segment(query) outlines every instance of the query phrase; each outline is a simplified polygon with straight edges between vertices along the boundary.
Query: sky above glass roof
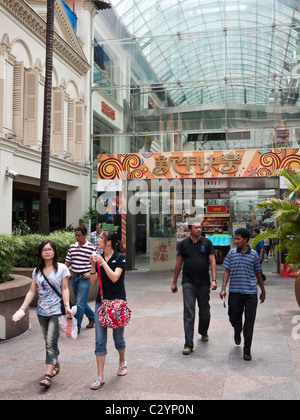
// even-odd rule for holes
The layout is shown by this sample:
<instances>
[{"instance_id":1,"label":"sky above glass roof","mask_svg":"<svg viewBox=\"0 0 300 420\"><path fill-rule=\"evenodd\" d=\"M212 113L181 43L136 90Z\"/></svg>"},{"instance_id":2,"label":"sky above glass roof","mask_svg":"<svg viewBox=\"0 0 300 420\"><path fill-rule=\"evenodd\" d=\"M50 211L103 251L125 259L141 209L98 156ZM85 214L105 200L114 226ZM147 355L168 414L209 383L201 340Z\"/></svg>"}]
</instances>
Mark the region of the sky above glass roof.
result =
<instances>
[{"instance_id":1,"label":"sky above glass roof","mask_svg":"<svg viewBox=\"0 0 300 420\"><path fill-rule=\"evenodd\" d=\"M298 45L300 30L300 0L294 0L173 0L110 0L111 5L127 29L131 40L138 43L142 52L158 80L168 92L175 105L190 105L212 103L231 103L266 104L272 89L284 88L290 85L293 66L297 63ZM153 83L153 80L144 80L145 85Z\"/></svg>"}]
</instances>

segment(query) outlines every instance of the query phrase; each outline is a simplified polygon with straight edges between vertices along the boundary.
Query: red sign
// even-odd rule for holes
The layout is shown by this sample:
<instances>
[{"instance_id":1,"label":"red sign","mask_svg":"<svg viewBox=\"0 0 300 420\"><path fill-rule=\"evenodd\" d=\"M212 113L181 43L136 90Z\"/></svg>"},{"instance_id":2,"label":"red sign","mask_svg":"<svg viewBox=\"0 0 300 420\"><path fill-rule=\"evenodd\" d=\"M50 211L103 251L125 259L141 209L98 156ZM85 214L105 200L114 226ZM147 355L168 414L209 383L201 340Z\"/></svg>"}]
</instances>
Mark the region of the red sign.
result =
<instances>
[{"instance_id":1,"label":"red sign","mask_svg":"<svg viewBox=\"0 0 300 420\"><path fill-rule=\"evenodd\" d=\"M115 111L108 105L103 101L102 102L102 107L101 111L105 114L110 118L113 120L115 120Z\"/></svg>"},{"instance_id":2,"label":"red sign","mask_svg":"<svg viewBox=\"0 0 300 420\"><path fill-rule=\"evenodd\" d=\"M211 206L207 206L207 213L227 213L227 206L217 205L213 206L215 205L209 205Z\"/></svg>"}]
</instances>

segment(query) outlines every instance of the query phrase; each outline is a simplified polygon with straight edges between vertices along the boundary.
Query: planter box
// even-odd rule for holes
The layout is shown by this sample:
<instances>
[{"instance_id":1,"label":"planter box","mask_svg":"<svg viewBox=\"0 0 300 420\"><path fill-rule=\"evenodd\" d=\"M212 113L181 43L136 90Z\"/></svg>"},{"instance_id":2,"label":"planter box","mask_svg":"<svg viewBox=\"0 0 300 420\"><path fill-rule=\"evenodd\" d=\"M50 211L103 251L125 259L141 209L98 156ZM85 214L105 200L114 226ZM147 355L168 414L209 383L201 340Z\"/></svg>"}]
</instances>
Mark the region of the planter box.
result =
<instances>
[{"instance_id":1,"label":"planter box","mask_svg":"<svg viewBox=\"0 0 300 420\"><path fill-rule=\"evenodd\" d=\"M13 274L16 274L28 277L32 280L32 273L34 269L32 268L15 267L13 270ZM88 298L88 302L95 301L99 288L99 283L98 281L95 285L91 285ZM70 299L74 302L76 301L75 300L72 288L72 277L69 278L69 283ZM37 305L38 297L38 293L33 300L30 306L32 307L36 307ZM72 272L70 269L70 273L72 274Z\"/></svg>"},{"instance_id":2,"label":"planter box","mask_svg":"<svg viewBox=\"0 0 300 420\"><path fill-rule=\"evenodd\" d=\"M25 316L19 322L14 322L12 319L13 314L19 309L23 302L26 295L30 288L31 281L28 277L19 275L14 275L15 280L0 284L0 340L9 339L17 336L25 332L29 326L29 312L27 309Z\"/></svg>"}]
</instances>

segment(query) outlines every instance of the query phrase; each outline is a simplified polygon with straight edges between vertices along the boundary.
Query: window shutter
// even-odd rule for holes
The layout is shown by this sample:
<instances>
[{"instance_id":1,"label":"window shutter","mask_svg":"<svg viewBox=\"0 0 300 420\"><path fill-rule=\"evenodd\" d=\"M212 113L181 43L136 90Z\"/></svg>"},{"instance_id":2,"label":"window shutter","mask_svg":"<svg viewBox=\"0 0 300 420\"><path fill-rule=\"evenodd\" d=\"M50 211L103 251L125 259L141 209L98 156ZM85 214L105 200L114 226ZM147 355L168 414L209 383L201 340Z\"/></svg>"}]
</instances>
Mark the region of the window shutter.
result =
<instances>
[{"instance_id":1,"label":"window shutter","mask_svg":"<svg viewBox=\"0 0 300 420\"><path fill-rule=\"evenodd\" d=\"M53 91L52 115L51 146L51 155L64 155L64 92L58 88L54 88Z\"/></svg>"},{"instance_id":2,"label":"window shutter","mask_svg":"<svg viewBox=\"0 0 300 420\"><path fill-rule=\"evenodd\" d=\"M68 103L68 114L67 135L67 148L68 152L72 154L70 159L74 161L75 143L75 100L70 100Z\"/></svg>"},{"instance_id":3,"label":"window shutter","mask_svg":"<svg viewBox=\"0 0 300 420\"><path fill-rule=\"evenodd\" d=\"M23 135L24 113L24 62L17 62L14 64L13 87L13 130L16 135L16 140L23 142Z\"/></svg>"},{"instance_id":4,"label":"window shutter","mask_svg":"<svg viewBox=\"0 0 300 420\"><path fill-rule=\"evenodd\" d=\"M4 81L5 63L5 59L3 55L1 53L1 49L0 51L0 131L2 134L3 130L3 126L4 106Z\"/></svg>"},{"instance_id":5,"label":"window shutter","mask_svg":"<svg viewBox=\"0 0 300 420\"><path fill-rule=\"evenodd\" d=\"M79 162L81 162L85 161L84 150L84 105L82 104L77 103L76 106L76 127L75 140L74 161Z\"/></svg>"},{"instance_id":6,"label":"window shutter","mask_svg":"<svg viewBox=\"0 0 300 420\"><path fill-rule=\"evenodd\" d=\"M23 144L29 146L37 144L37 132L38 110L38 73L33 70L25 71L25 85L24 108L24 139Z\"/></svg>"}]
</instances>

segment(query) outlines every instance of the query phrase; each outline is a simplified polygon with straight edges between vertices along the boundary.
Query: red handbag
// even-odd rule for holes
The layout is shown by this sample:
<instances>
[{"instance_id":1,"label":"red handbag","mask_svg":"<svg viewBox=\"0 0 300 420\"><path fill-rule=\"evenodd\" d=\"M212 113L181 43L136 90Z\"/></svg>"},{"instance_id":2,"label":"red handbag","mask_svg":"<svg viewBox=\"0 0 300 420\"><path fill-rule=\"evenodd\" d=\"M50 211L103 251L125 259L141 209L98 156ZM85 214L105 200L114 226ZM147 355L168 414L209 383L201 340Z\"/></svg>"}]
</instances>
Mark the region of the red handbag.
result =
<instances>
[{"instance_id":1,"label":"red handbag","mask_svg":"<svg viewBox=\"0 0 300 420\"><path fill-rule=\"evenodd\" d=\"M98 310L99 320L102 326L108 328L120 328L126 326L130 322L131 318L131 311L128 305L126 300L118 299L111 300L103 299L102 281L101 280L100 265L98 261L97 263L98 273L99 277L100 291L101 301L101 305Z\"/></svg>"}]
</instances>

